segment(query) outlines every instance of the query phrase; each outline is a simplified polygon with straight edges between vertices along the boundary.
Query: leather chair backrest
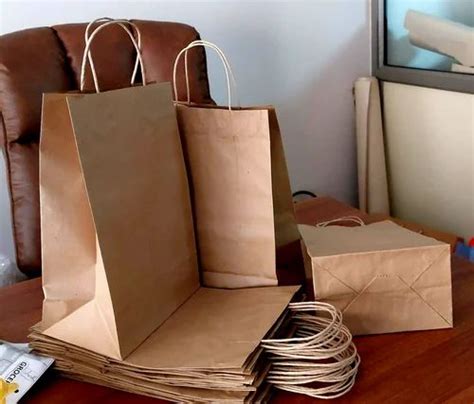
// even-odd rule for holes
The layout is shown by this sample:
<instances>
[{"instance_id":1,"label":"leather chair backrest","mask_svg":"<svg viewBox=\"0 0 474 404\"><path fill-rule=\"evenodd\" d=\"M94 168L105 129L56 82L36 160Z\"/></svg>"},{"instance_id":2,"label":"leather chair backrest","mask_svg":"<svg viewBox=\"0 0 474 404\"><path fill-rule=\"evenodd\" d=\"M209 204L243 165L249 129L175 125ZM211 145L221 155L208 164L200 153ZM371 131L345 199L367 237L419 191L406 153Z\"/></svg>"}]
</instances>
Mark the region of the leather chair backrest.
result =
<instances>
[{"instance_id":1,"label":"leather chair backrest","mask_svg":"<svg viewBox=\"0 0 474 404\"><path fill-rule=\"evenodd\" d=\"M0 36L0 139L4 147L7 166L7 178L10 190L13 221L13 230L18 267L29 276L38 276L41 270L39 196L39 172L38 168L40 127L42 94L50 92L65 92L77 90L79 85L80 68L84 47L84 36L86 24L67 24L50 27L33 28ZM192 27L177 23L134 20L141 33L143 59L148 82L158 82L171 81L174 60L179 51L193 40L199 39L199 33ZM135 60L135 53L133 45L124 30L118 26L110 26L99 32L91 47L101 91L129 86ZM189 68L191 100L200 103L212 103L209 90L205 53L202 48L195 48L189 52ZM178 91L180 99L185 99L184 68L180 68ZM87 73L85 91L94 91L90 72Z\"/></svg>"}]
</instances>

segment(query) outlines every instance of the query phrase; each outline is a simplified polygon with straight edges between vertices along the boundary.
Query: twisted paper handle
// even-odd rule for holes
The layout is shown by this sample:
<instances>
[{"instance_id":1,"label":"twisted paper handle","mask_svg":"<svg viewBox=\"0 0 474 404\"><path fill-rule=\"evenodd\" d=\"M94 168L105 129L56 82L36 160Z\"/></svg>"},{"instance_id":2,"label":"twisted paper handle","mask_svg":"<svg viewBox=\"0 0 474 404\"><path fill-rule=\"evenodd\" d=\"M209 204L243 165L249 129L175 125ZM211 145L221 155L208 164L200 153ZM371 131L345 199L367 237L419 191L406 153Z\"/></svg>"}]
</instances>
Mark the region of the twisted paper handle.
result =
<instances>
[{"instance_id":1,"label":"twisted paper handle","mask_svg":"<svg viewBox=\"0 0 474 404\"><path fill-rule=\"evenodd\" d=\"M238 98L236 91L236 82L229 62L222 50L216 45L208 41L202 40L195 40L180 51L176 57L173 67L173 89L176 102L180 102L178 98L177 87L177 68L180 58L184 54L185 79L186 83L187 99L187 103L190 104L190 90L188 68L188 51L193 48L201 46L212 49L217 53L223 65L226 78L227 90L228 109L232 110L232 87L234 91L234 95Z\"/></svg>"},{"instance_id":2,"label":"twisted paper handle","mask_svg":"<svg viewBox=\"0 0 474 404\"><path fill-rule=\"evenodd\" d=\"M342 322L342 313L330 304L319 302L301 302L299 303L290 303L289 308L291 315L291 335L287 338L268 339L262 340L261 345L267 353L272 366L266 380L279 389L303 394L322 399L327 399L339 397L348 392L354 384L360 362L360 358L353 342L351 333ZM310 385L318 382L316 387Z\"/></svg>"},{"instance_id":3,"label":"twisted paper handle","mask_svg":"<svg viewBox=\"0 0 474 404\"><path fill-rule=\"evenodd\" d=\"M315 227L326 227L329 225L342 222L353 222L361 226L365 226L365 223L360 217L352 215L348 215L350 216L345 216L338 218L322 222L316 223Z\"/></svg>"},{"instance_id":4,"label":"twisted paper handle","mask_svg":"<svg viewBox=\"0 0 474 404\"><path fill-rule=\"evenodd\" d=\"M129 31L126 25L120 22L120 20L115 20L109 17L102 17L94 20L89 23L86 27L84 37L86 45L89 40L89 34L90 30L94 24L107 22L112 21L117 21L117 24L121 26L125 31ZM93 82L96 89L99 88L98 84L98 80L96 72L94 63L92 57L90 49L87 55L93 79ZM141 49L141 33L137 26L133 23L129 22L128 23L134 30L137 37L137 44L139 49ZM133 72L130 83L131 86L135 83L136 75L138 71L139 63L139 57L137 53ZM94 28L93 32L96 30Z\"/></svg>"},{"instance_id":5,"label":"twisted paper handle","mask_svg":"<svg viewBox=\"0 0 474 404\"><path fill-rule=\"evenodd\" d=\"M89 62L96 92L99 93L100 91L92 57L90 50L91 44L97 34L103 29L110 25L118 25L122 27L129 37L137 53L137 58L131 80L131 84L133 85L136 75L138 65L140 66L143 85L146 85L145 71L141 53L141 36L138 27L128 20L115 20L107 17L103 17L94 21L87 26L85 33L85 47L81 64L80 85L80 90L83 91L85 83L85 72L87 60ZM94 22L103 22L97 29L96 27L89 38L89 29ZM138 44L131 31L127 28L125 24L132 26L137 34L138 40Z\"/></svg>"}]
</instances>

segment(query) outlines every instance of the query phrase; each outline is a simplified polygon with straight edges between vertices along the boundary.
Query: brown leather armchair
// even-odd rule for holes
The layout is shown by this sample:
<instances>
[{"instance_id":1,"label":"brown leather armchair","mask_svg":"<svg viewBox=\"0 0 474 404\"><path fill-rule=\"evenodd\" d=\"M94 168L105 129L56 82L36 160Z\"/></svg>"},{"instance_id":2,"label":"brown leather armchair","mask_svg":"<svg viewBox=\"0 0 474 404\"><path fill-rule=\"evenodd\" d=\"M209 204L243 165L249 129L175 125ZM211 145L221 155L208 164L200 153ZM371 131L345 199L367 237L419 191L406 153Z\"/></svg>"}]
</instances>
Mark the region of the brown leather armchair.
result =
<instances>
[{"instance_id":1,"label":"brown leather armchair","mask_svg":"<svg viewBox=\"0 0 474 404\"><path fill-rule=\"evenodd\" d=\"M84 43L85 24L68 24L49 27L33 28L0 36L0 138L5 150L8 182L10 191L17 262L20 269L29 276L37 276L41 272L38 161L42 94L50 92L65 92L77 90ZM178 52L190 42L199 38L199 33L192 27L177 23L134 20L141 33L142 45L142 54L148 82L171 81L173 62ZM118 26L110 26L98 34L91 47L101 90L108 90L129 86L130 78L135 60L134 48L126 33ZM195 48L189 52L189 70L192 101L202 103L212 102L209 90L205 53L202 48ZM178 93L183 100L185 91L183 76L179 81ZM89 71L86 80L86 91L93 91L92 77ZM179 73L182 77L184 69L180 69Z\"/></svg>"}]
</instances>

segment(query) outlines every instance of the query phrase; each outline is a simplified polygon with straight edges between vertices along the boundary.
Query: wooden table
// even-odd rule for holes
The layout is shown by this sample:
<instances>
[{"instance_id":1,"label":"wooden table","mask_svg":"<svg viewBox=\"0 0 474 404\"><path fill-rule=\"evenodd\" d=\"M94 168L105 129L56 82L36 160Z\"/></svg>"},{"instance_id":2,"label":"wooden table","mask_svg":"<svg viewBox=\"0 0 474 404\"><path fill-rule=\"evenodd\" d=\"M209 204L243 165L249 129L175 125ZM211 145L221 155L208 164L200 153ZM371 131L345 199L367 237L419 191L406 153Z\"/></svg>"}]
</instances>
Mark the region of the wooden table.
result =
<instances>
[{"instance_id":1,"label":"wooden table","mask_svg":"<svg viewBox=\"0 0 474 404\"><path fill-rule=\"evenodd\" d=\"M403 333L354 338L362 360L356 384L351 392L333 403L437 403L445 402L474 404L474 263L453 257L452 264L454 323L454 329ZM54 372L48 372L28 394L26 402L36 404L40 403L49 404L61 403L74 404L84 403L91 404L156 403L161 401L58 377ZM17 342L25 341L29 327L40 320L42 299L41 280L35 279L0 289L0 339ZM367 215L329 198L319 198L314 201L303 202L297 209L299 222L312 223L354 213L370 221ZM273 400L274 403L309 403L319 401L307 397L278 391Z\"/></svg>"}]
</instances>

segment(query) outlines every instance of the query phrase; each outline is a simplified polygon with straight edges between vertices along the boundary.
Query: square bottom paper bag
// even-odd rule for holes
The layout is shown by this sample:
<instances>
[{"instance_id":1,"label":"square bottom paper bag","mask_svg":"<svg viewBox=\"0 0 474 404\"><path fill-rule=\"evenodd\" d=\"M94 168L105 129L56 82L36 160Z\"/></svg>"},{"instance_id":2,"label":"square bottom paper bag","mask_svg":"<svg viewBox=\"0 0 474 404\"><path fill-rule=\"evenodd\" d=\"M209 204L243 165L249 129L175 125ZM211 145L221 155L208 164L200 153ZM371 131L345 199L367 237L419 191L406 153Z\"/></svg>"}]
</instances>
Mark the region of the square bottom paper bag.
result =
<instances>
[{"instance_id":1,"label":"square bottom paper bag","mask_svg":"<svg viewBox=\"0 0 474 404\"><path fill-rule=\"evenodd\" d=\"M122 360L140 344L200 287L189 189L175 112L169 82L88 94L44 94L43 101L40 150L40 202L44 300L42 323L45 333L55 338ZM94 331L94 339L85 325Z\"/></svg>"},{"instance_id":2,"label":"square bottom paper bag","mask_svg":"<svg viewBox=\"0 0 474 404\"><path fill-rule=\"evenodd\" d=\"M357 335L444 328L453 327L452 310L450 252L449 245L413 232L397 225L389 220L359 227L349 227L339 226L317 227L305 225L299 226L303 241L303 249L306 277L312 280L316 299L333 304L343 312L344 321L353 334Z\"/></svg>"},{"instance_id":3,"label":"square bottom paper bag","mask_svg":"<svg viewBox=\"0 0 474 404\"><path fill-rule=\"evenodd\" d=\"M299 239L294 212L288 175L279 126L275 110L270 106L230 109L216 106L191 104L191 105L176 104L176 109L185 158L189 174L200 266L203 285L211 287L238 288L277 285L276 262L276 247L284 246Z\"/></svg>"}]
</instances>

